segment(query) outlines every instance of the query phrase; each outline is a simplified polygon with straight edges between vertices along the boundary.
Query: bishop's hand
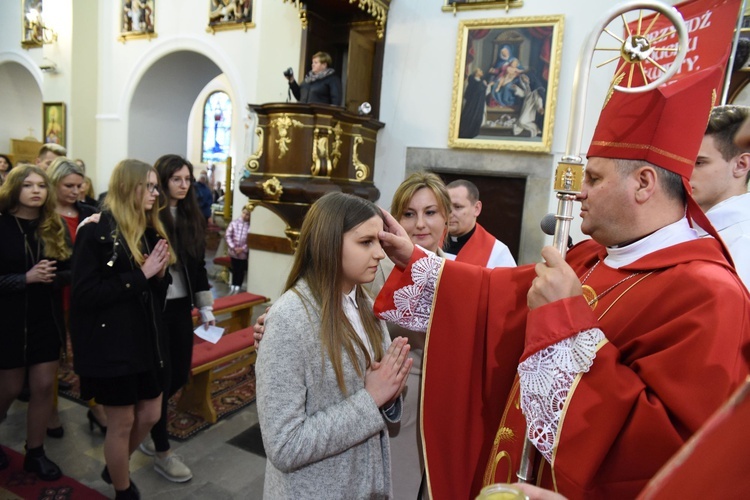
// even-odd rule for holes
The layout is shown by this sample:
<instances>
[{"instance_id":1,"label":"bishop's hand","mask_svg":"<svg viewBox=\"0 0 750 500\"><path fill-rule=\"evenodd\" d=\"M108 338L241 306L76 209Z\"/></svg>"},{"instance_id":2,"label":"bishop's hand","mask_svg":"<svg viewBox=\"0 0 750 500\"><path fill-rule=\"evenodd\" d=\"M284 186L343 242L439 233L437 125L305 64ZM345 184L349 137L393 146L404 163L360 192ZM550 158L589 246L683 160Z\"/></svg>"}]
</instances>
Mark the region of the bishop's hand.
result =
<instances>
[{"instance_id":1,"label":"bishop's hand","mask_svg":"<svg viewBox=\"0 0 750 500\"><path fill-rule=\"evenodd\" d=\"M389 212L381 208L381 210L385 218L384 231L379 233L379 238L383 249L389 257L399 268L404 269L408 263L414 250L414 245L408 236L406 232Z\"/></svg>"},{"instance_id":2,"label":"bishop's hand","mask_svg":"<svg viewBox=\"0 0 750 500\"><path fill-rule=\"evenodd\" d=\"M527 304L531 310L555 301L582 294L581 284L578 277L556 248L551 246L547 246L542 249L543 262L536 264L535 270L537 274L527 295Z\"/></svg>"}]
</instances>

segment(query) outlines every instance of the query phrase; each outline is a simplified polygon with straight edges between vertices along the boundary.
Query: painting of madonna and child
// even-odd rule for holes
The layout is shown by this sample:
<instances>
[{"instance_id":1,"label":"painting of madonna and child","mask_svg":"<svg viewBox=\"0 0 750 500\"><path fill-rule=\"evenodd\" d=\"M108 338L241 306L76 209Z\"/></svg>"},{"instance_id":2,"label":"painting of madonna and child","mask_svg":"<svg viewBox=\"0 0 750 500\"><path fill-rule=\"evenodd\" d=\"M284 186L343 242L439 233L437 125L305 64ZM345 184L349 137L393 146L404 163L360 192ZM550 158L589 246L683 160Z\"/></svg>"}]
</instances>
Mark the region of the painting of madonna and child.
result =
<instances>
[{"instance_id":1,"label":"painting of madonna and child","mask_svg":"<svg viewBox=\"0 0 750 500\"><path fill-rule=\"evenodd\" d=\"M559 69L563 20L562 16L511 18L460 22L449 142L450 147L545 152L551 151L552 131Z\"/></svg>"}]
</instances>

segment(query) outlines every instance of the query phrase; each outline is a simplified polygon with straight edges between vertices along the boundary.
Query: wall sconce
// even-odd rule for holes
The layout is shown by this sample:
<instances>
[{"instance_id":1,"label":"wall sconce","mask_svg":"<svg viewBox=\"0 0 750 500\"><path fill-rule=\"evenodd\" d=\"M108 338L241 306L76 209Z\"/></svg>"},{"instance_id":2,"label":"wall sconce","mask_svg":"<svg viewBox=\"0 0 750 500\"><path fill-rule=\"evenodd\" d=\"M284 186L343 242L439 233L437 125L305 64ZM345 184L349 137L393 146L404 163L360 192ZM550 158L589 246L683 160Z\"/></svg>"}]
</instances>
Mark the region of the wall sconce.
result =
<instances>
[{"instance_id":1,"label":"wall sconce","mask_svg":"<svg viewBox=\"0 0 750 500\"><path fill-rule=\"evenodd\" d=\"M43 21L42 14L38 9L31 9L25 14L28 33L30 37L30 41L40 45L54 43L57 39L57 34L53 29L46 26Z\"/></svg>"}]
</instances>

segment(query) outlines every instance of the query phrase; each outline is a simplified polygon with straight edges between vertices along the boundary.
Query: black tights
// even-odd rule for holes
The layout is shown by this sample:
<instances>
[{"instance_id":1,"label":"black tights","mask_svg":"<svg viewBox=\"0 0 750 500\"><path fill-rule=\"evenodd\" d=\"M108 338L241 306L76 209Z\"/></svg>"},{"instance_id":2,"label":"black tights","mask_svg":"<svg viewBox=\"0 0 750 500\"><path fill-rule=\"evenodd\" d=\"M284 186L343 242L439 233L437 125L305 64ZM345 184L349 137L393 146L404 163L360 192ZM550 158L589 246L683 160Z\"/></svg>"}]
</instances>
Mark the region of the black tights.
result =
<instances>
[{"instance_id":1,"label":"black tights","mask_svg":"<svg viewBox=\"0 0 750 500\"><path fill-rule=\"evenodd\" d=\"M167 430L167 408L169 398L187 383L191 365L193 345L193 326L191 314L191 301L189 297L168 300L163 317L165 328L162 346L162 358L164 362L164 367L162 371L164 392L162 400L162 410L160 420L152 427L151 434L157 452L164 452L170 449Z\"/></svg>"}]
</instances>

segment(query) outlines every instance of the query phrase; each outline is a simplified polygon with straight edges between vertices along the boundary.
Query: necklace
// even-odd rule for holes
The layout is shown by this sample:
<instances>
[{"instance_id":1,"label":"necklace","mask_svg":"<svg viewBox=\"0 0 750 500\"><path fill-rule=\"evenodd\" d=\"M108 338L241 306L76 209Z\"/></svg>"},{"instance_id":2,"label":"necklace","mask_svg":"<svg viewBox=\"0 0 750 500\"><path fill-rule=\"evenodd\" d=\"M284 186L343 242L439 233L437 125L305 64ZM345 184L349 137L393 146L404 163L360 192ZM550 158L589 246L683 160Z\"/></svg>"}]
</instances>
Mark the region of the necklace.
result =
<instances>
[{"instance_id":1,"label":"necklace","mask_svg":"<svg viewBox=\"0 0 750 500\"><path fill-rule=\"evenodd\" d=\"M593 311L596 307L599 299L603 297L613 290L621 284L642 273L642 271L638 271L631 274L622 279L602 292L598 294L596 292L591 286L585 284L588 279L601 261L601 259L594 264L581 281L583 296Z\"/></svg>"}]
</instances>

